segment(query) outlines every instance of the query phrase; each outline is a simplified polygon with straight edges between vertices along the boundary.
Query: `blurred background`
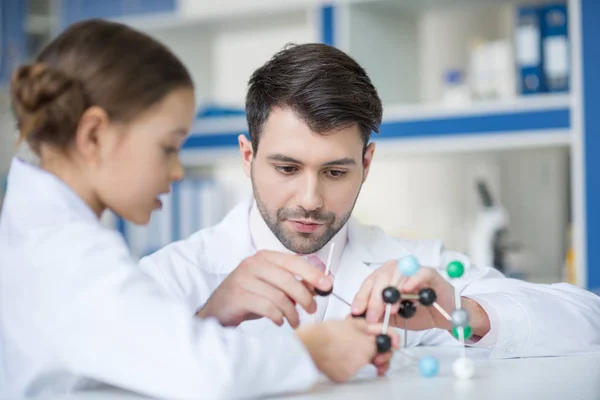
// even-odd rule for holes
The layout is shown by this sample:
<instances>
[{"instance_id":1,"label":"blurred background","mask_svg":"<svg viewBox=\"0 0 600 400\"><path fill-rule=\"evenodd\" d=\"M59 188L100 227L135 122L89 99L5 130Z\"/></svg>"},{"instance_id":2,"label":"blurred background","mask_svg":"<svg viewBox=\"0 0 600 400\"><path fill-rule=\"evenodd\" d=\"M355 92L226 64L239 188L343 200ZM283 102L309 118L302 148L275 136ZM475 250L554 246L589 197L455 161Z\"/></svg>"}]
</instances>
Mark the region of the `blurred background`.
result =
<instances>
[{"instance_id":1,"label":"blurred background","mask_svg":"<svg viewBox=\"0 0 600 400\"><path fill-rule=\"evenodd\" d=\"M346 51L365 67L382 97L385 110L381 135L372 138L378 145L372 171L356 205L355 216L363 222L378 225L392 235L406 238L443 240L448 248L468 253L480 264L493 265L509 275L535 282L568 282L593 288L600 286L600 277L592 267L587 232L593 228L584 210L585 179L583 111L581 84L582 2L489 0L131 0L0 0L0 176L5 175L15 150L15 130L8 99L8 80L15 66L30 59L47 42L72 22L93 17L116 19L144 31L165 43L188 65L197 86L197 119L181 156L189 173L184 181L175 186L162 211L155 213L148 228L130 225L107 213L105 221L122 231L137 257L219 221L236 203L252 192L250 184L243 174L237 148L237 134L247 132L243 107L247 81L252 72L288 43L325 42Z\"/></svg>"}]
</instances>

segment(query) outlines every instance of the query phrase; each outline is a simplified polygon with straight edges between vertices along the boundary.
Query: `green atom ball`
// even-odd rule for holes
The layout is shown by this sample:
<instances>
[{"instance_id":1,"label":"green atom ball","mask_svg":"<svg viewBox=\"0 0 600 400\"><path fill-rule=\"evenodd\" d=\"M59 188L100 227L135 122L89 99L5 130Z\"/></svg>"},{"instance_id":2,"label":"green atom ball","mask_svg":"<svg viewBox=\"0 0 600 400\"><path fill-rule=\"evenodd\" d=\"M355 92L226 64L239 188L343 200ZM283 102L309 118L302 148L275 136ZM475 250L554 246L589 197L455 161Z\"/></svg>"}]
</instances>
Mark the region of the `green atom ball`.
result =
<instances>
[{"instance_id":1,"label":"green atom ball","mask_svg":"<svg viewBox=\"0 0 600 400\"><path fill-rule=\"evenodd\" d=\"M447 267L447 271L448 275L452 278L459 278L463 275L464 271L464 265L459 261L454 261L450 263L449 263Z\"/></svg>"},{"instance_id":2,"label":"green atom ball","mask_svg":"<svg viewBox=\"0 0 600 400\"><path fill-rule=\"evenodd\" d=\"M464 329L464 339L467 340L472 337L472 330L470 326L466 326L462 329ZM458 327L454 327L452 330L452 333L454 337L458 339L460 338L459 335Z\"/></svg>"}]
</instances>

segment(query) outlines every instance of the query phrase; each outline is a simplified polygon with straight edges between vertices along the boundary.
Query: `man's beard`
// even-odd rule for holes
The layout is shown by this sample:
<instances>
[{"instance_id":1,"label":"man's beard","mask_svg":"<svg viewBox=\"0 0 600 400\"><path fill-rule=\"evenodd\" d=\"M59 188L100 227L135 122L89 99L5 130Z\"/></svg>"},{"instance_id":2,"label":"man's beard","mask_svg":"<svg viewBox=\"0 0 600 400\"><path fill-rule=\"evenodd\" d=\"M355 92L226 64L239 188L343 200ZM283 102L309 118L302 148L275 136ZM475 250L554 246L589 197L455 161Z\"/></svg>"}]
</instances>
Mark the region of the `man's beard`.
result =
<instances>
[{"instance_id":1,"label":"man's beard","mask_svg":"<svg viewBox=\"0 0 600 400\"><path fill-rule=\"evenodd\" d=\"M351 208L348 212L339 217L334 212L307 211L300 208L293 210L284 208L278 209L275 216L271 214L259 195L253 182L252 184L254 196L257 203L258 208L263 218L267 225L280 242L289 250L298 254L311 254L317 252L327 244L340 230L346 223L350 217L358 196L355 198ZM297 232L294 234L289 233L284 227L283 222L289 219L309 219L316 222L323 223L325 231L315 238L314 234Z\"/></svg>"}]
</instances>

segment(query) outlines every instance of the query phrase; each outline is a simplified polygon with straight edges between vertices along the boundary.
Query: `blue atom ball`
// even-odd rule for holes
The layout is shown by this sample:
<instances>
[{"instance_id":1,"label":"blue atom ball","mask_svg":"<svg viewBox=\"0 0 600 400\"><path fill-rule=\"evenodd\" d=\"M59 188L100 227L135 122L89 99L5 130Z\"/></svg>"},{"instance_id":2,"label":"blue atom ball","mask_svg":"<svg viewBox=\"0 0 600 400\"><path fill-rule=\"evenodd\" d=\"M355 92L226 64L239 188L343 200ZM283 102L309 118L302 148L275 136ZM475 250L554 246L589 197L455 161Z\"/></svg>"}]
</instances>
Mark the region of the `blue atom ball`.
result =
<instances>
[{"instance_id":1,"label":"blue atom ball","mask_svg":"<svg viewBox=\"0 0 600 400\"><path fill-rule=\"evenodd\" d=\"M417 272L420 267L419 263L416 257L410 255L401 258L398 262L398 268L401 274L407 277L409 277L413 275Z\"/></svg>"},{"instance_id":2,"label":"blue atom ball","mask_svg":"<svg viewBox=\"0 0 600 400\"><path fill-rule=\"evenodd\" d=\"M419 369L422 376L427 377L434 377L437 373L439 368L439 364L436 358L429 356L425 356L419 360Z\"/></svg>"}]
</instances>

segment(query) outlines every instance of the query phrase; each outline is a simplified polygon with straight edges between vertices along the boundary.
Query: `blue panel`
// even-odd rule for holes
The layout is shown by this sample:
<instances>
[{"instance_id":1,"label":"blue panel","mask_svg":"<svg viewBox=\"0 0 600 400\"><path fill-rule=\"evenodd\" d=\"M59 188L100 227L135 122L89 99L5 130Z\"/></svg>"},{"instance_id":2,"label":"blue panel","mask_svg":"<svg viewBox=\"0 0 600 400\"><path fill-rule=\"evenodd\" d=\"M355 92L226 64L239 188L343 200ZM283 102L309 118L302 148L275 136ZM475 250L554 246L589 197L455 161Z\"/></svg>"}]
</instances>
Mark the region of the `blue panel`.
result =
<instances>
[{"instance_id":1,"label":"blue panel","mask_svg":"<svg viewBox=\"0 0 600 400\"><path fill-rule=\"evenodd\" d=\"M485 115L427 120L388 122L381 125L381 138L395 138L399 137L410 138L455 135L529 131L555 129L568 129L570 125L570 109L529 112L525 113L519 112L505 114Z\"/></svg>"},{"instance_id":2,"label":"blue panel","mask_svg":"<svg viewBox=\"0 0 600 400\"><path fill-rule=\"evenodd\" d=\"M62 17L61 26L64 28L73 23L81 20L93 18L103 18L107 19L128 16L142 15L156 13L175 11L176 7L176 0L104 0L100 1L96 0L62 0Z\"/></svg>"},{"instance_id":3,"label":"blue panel","mask_svg":"<svg viewBox=\"0 0 600 400\"><path fill-rule=\"evenodd\" d=\"M234 147L238 146L238 136L241 134L248 136L248 131L240 131L238 132L233 132L225 134L206 134L190 136L182 148L187 149L208 148L215 147Z\"/></svg>"},{"instance_id":4,"label":"blue panel","mask_svg":"<svg viewBox=\"0 0 600 400\"><path fill-rule=\"evenodd\" d=\"M218 105L205 105L197 111L196 115L196 119L200 119L214 117L239 116L245 116L245 111L243 107L226 107Z\"/></svg>"},{"instance_id":5,"label":"blue panel","mask_svg":"<svg viewBox=\"0 0 600 400\"><path fill-rule=\"evenodd\" d=\"M600 46L598 46L598 38L600 38L600 2L596 0L581 0L582 57L583 73L583 95L584 117L583 125L584 129L583 136L584 141L585 201L586 232L587 288L594 290L600 289L600 252L596 250L596 245L600 244L600 208L596 206L600 205L600 119L598 115L600 108L600 57Z\"/></svg>"},{"instance_id":6,"label":"blue panel","mask_svg":"<svg viewBox=\"0 0 600 400\"><path fill-rule=\"evenodd\" d=\"M105 0L101 1L89 0L62 0L61 7L62 7L61 14L62 15L61 26L63 29L74 23L85 19L94 18L107 18L116 17L120 15L122 11L122 0Z\"/></svg>"},{"instance_id":7,"label":"blue panel","mask_svg":"<svg viewBox=\"0 0 600 400\"><path fill-rule=\"evenodd\" d=\"M520 47L526 45L522 40L522 33L528 35L535 31L536 38L539 42L537 47L531 50L536 51L536 56L531 60L533 63L521 65L517 64L520 91L522 95L538 94L545 91L544 81L543 62L542 40L543 14L541 6L520 6L517 11L516 32L516 39L515 46L521 51Z\"/></svg>"},{"instance_id":8,"label":"blue panel","mask_svg":"<svg viewBox=\"0 0 600 400\"><path fill-rule=\"evenodd\" d=\"M25 4L22 0L0 0L0 51L2 52L0 59L0 86L7 85L10 81L11 74L21 63L25 62L26 58L25 16L26 13Z\"/></svg>"},{"instance_id":9,"label":"blue panel","mask_svg":"<svg viewBox=\"0 0 600 400\"><path fill-rule=\"evenodd\" d=\"M117 17L122 15L123 4L123 0L104 0L100 1L94 0L80 0L81 6L81 19L98 18L106 18Z\"/></svg>"},{"instance_id":10,"label":"blue panel","mask_svg":"<svg viewBox=\"0 0 600 400\"><path fill-rule=\"evenodd\" d=\"M334 32L334 6L330 5L325 6L321 7L321 42L332 46L336 45L335 41Z\"/></svg>"},{"instance_id":11,"label":"blue panel","mask_svg":"<svg viewBox=\"0 0 600 400\"><path fill-rule=\"evenodd\" d=\"M553 4L544 7L543 22L544 59L544 77L546 90L549 92L567 92L569 88L570 75L569 68L556 76L552 76L549 72L554 67L561 64L561 60L556 58L558 57L570 60L568 45L569 41L568 28L569 30L567 4ZM558 41L564 41L565 47L565 53L561 55L557 54L551 54L546 53L546 46L552 42L556 43Z\"/></svg>"},{"instance_id":12,"label":"blue panel","mask_svg":"<svg viewBox=\"0 0 600 400\"><path fill-rule=\"evenodd\" d=\"M70 25L82 19L83 17L83 0L61 0L60 5L61 8L60 13L61 18L59 26L61 30L66 29Z\"/></svg>"},{"instance_id":13,"label":"blue panel","mask_svg":"<svg viewBox=\"0 0 600 400\"><path fill-rule=\"evenodd\" d=\"M0 0L0 88L7 84L6 74L5 72L6 68L6 64L5 60L6 58L5 53L6 29L6 25L4 22L5 16L6 0Z\"/></svg>"},{"instance_id":14,"label":"blue panel","mask_svg":"<svg viewBox=\"0 0 600 400\"><path fill-rule=\"evenodd\" d=\"M145 0L140 2L141 8L139 12L143 14L173 12L176 10L176 0Z\"/></svg>"},{"instance_id":15,"label":"blue panel","mask_svg":"<svg viewBox=\"0 0 600 400\"><path fill-rule=\"evenodd\" d=\"M558 13L560 17L558 21L551 21L555 23L549 23L549 21L545 21L544 26L544 34L547 36L560 36L568 34L568 16L567 5L563 3L564 4L555 4L549 5L544 7L544 15L547 19L549 14Z\"/></svg>"},{"instance_id":16,"label":"blue panel","mask_svg":"<svg viewBox=\"0 0 600 400\"><path fill-rule=\"evenodd\" d=\"M529 112L518 112L502 114L422 120L386 122L381 125L380 139L403 138L435 137L455 135L497 133L506 132L510 133L515 132L533 131L555 129L568 129L570 125L570 109L561 109L557 110ZM184 149L212 147L236 147L238 143L237 137L241 134L248 135L246 131L241 131L225 134L205 134L191 136L184 145Z\"/></svg>"}]
</instances>

